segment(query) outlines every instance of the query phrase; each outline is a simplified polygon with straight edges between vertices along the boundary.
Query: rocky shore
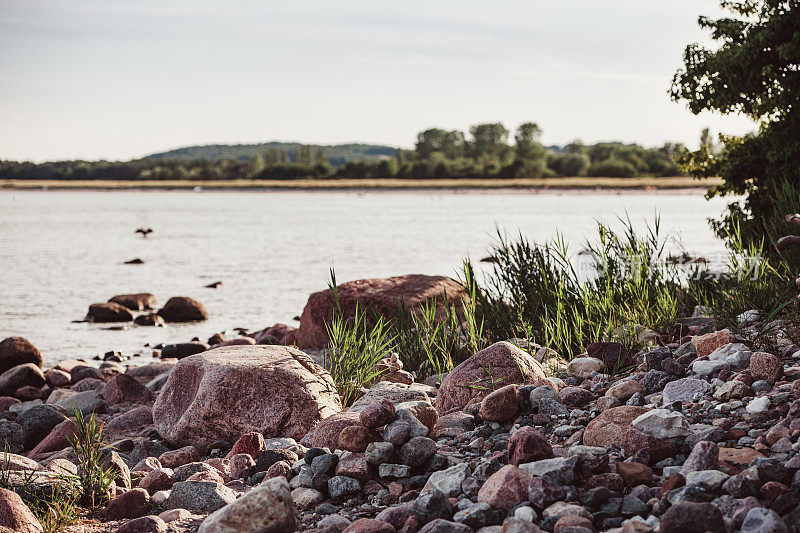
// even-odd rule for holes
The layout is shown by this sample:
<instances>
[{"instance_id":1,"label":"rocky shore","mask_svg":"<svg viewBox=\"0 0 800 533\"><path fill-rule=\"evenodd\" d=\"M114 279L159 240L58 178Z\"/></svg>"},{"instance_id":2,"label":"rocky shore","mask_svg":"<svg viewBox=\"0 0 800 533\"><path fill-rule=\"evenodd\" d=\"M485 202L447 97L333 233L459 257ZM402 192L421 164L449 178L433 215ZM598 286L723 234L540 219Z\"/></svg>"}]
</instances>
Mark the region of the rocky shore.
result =
<instances>
[{"instance_id":1,"label":"rocky shore","mask_svg":"<svg viewBox=\"0 0 800 533\"><path fill-rule=\"evenodd\" d=\"M22 337L0 341L0 439L5 447L0 487L0 531L42 532L44 528L24 500L33 492L46 498L68 473L77 474L80 462L71 447L78 433L77 413L103 421L107 446L101 450L102 465L114 475L107 502L67 531L167 532L492 533L689 532L800 533L800 349L777 331L768 347L747 342L699 312L679 320L671 343L640 331L648 346L635 354L616 342L596 342L570 361L520 338L497 342L478 352L446 374L422 381L392 356L379 363L379 377L346 409L326 365L324 324L330 319L331 295L324 291L311 296L297 329L281 324L258 331L161 347L161 361L138 367L107 360L99 369L83 361L64 361L45 371L38 349ZM385 314L399 295L412 307L446 292L451 302L466 296L462 287L444 277L405 276L386 280L364 280L343 285L340 296L346 314L357 302ZM89 310L92 317L133 319L133 305L153 322L202 318L201 307L179 297L154 314L147 295L131 295ZM756 315L742 316L755 327Z\"/></svg>"}]
</instances>

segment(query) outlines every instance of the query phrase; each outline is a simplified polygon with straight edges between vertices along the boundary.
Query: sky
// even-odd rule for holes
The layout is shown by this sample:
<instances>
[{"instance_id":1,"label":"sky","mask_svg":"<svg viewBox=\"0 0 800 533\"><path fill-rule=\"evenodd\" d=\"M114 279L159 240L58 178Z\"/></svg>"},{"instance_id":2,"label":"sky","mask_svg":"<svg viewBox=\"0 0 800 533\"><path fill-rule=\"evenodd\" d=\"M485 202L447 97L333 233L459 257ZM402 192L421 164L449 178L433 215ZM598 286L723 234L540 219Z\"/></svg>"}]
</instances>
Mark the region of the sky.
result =
<instances>
[{"instance_id":1,"label":"sky","mask_svg":"<svg viewBox=\"0 0 800 533\"><path fill-rule=\"evenodd\" d=\"M502 121L510 130L527 121L537 122L544 131L542 142L562 145L579 138L587 143L614 140L654 146L670 141L696 146L702 127L737 135L755 128L746 118L707 114L693 116L683 104L669 101L668 88L688 42L710 43L697 24L698 15L719 15L718 0L451 0L405 0L401 2L350 0L241 1L179 0L0 0L0 159L24 160L93 159L125 160L181 146L217 143L251 143L279 140L326 144L364 142L412 148L417 132L432 127L467 130L471 124Z\"/></svg>"}]
</instances>

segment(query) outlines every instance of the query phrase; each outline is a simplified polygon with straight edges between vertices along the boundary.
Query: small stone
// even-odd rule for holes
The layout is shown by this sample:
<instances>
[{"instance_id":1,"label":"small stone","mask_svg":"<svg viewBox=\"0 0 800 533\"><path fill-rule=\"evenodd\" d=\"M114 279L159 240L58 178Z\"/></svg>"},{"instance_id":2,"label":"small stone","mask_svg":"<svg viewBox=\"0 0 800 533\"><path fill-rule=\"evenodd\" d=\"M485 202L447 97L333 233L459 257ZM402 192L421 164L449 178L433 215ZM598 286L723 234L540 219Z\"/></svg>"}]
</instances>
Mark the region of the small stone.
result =
<instances>
[{"instance_id":1,"label":"small stone","mask_svg":"<svg viewBox=\"0 0 800 533\"><path fill-rule=\"evenodd\" d=\"M681 474L685 476L690 472L704 470L709 470L717 466L719 457L719 449L716 443L708 441L700 441L694 447L681 468Z\"/></svg>"},{"instance_id":2,"label":"small stone","mask_svg":"<svg viewBox=\"0 0 800 533\"><path fill-rule=\"evenodd\" d=\"M487 395L482 401L480 406L479 415L482 419L492 422L504 422L510 420L515 417L518 411L519 399L518 389L516 385L512 384L501 388Z\"/></svg>"},{"instance_id":3,"label":"small stone","mask_svg":"<svg viewBox=\"0 0 800 533\"><path fill-rule=\"evenodd\" d=\"M123 493L111 500L102 512L103 519L108 521L126 518L138 518L147 515L150 509L150 499L148 491L142 488L136 488Z\"/></svg>"},{"instance_id":4,"label":"small stone","mask_svg":"<svg viewBox=\"0 0 800 533\"><path fill-rule=\"evenodd\" d=\"M528 499L528 485L532 478L521 469L513 465L506 465L499 470L490 477L481 488L478 494L478 501L499 509L510 510L520 503Z\"/></svg>"},{"instance_id":5,"label":"small stone","mask_svg":"<svg viewBox=\"0 0 800 533\"><path fill-rule=\"evenodd\" d=\"M754 352L751 357L749 367L750 374L753 376L754 380L765 380L772 384L776 383L783 374L783 365L781 359L774 355L764 352Z\"/></svg>"},{"instance_id":6,"label":"small stone","mask_svg":"<svg viewBox=\"0 0 800 533\"><path fill-rule=\"evenodd\" d=\"M617 473L621 475L625 483L629 487L634 487L648 483L652 480L653 472L651 468L644 464L633 462L617 462L616 465Z\"/></svg>"},{"instance_id":7,"label":"small stone","mask_svg":"<svg viewBox=\"0 0 800 533\"><path fill-rule=\"evenodd\" d=\"M676 402L694 402L706 395L712 390L712 386L706 381L695 378L681 378L667 384L664 388L662 397L663 405L670 405Z\"/></svg>"},{"instance_id":8,"label":"small stone","mask_svg":"<svg viewBox=\"0 0 800 533\"><path fill-rule=\"evenodd\" d=\"M719 331L692 337L691 341L697 353L698 357L708 356L717 349L726 344L736 342L734 337L728 330L719 330Z\"/></svg>"},{"instance_id":9,"label":"small stone","mask_svg":"<svg viewBox=\"0 0 800 533\"><path fill-rule=\"evenodd\" d=\"M328 485L328 491L331 498L335 499L358 494L361 489L360 483L355 479L343 476L334 476L329 479L327 483Z\"/></svg>"},{"instance_id":10,"label":"small stone","mask_svg":"<svg viewBox=\"0 0 800 533\"><path fill-rule=\"evenodd\" d=\"M227 487L213 482L203 481L183 481L174 484L165 504L166 508L177 508L186 509L203 513L213 512L231 503L236 500L236 493Z\"/></svg>"},{"instance_id":11,"label":"small stone","mask_svg":"<svg viewBox=\"0 0 800 533\"><path fill-rule=\"evenodd\" d=\"M414 437L401 447L400 452L401 463L408 465L413 468L421 467L427 463L436 452L437 448L435 441L427 437Z\"/></svg>"},{"instance_id":12,"label":"small stone","mask_svg":"<svg viewBox=\"0 0 800 533\"><path fill-rule=\"evenodd\" d=\"M726 529L722 514L715 506L710 503L679 502L670 507L661 519L661 531L672 531L686 533L725 533Z\"/></svg>"},{"instance_id":13,"label":"small stone","mask_svg":"<svg viewBox=\"0 0 800 533\"><path fill-rule=\"evenodd\" d=\"M530 426L524 426L515 432L509 440L508 447L508 453L509 463L515 466L519 466L520 464L554 457L552 448L548 441L541 433Z\"/></svg>"},{"instance_id":14,"label":"small stone","mask_svg":"<svg viewBox=\"0 0 800 533\"><path fill-rule=\"evenodd\" d=\"M387 399L381 399L370 404L363 409L359 416L362 425L368 428L376 428L384 426L394 421L396 414L394 403Z\"/></svg>"},{"instance_id":15,"label":"small stone","mask_svg":"<svg viewBox=\"0 0 800 533\"><path fill-rule=\"evenodd\" d=\"M294 503L299 509L305 510L312 509L325 500L324 495L319 491L312 488L300 487L295 489L291 492L291 496Z\"/></svg>"},{"instance_id":16,"label":"small stone","mask_svg":"<svg viewBox=\"0 0 800 533\"><path fill-rule=\"evenodd\" d=\"M753 399L748 403L746 407L746 411L751 414L758 414L766 412L769 408L770 404L770 399L766 396L762 396Z\"/></svg>"},{"instance_id":17,"label":"small stone","mask_svg":"<svg viewBox=\"0 0 800 533\"><path fill-rule=\"evenodd\" d=\"M340 432L338 440L338 449L360 453L364 452L368 444L375 441L380 440L380 436L373 430L362 425L355 425L346 427Z\"/></svg>"},{"instance_id":18,"label":"small stone","mask_svg":"<svg viewBox=\"0 0 800 533\"><path fill-rule=\"evenodd\" d=\"M688 422L683 414L663 409L654 409L641 415L633 420L632 424L635 428L644 433L660 439L683 437L689 436L693 433Z\"/></svg>"},{"instance_id":19,"label":"small stone","mask_svg":"<svg viewBox=\"0 0 800 533\"><path fill-rule=\"evenodd\" d=\"M589 378L594 374L603 372L605 365L602 360L592 357L578 357L571 360L567 367L567 373L571 376L581 379Z\"/></svg>"},{"instance_id":20,"label":"small stone","mask_svg":"<svg viewBox=\"0 0 800 533\"><path fill-rule=\"evenodd\" d=\"M541 478L553 484L562 486L571 484L574 478L574 470L578 463L579 459L576 455L568 458L559 457L521 464L519 466L528 476Z\"/></svg>"},{"instance_id":21,"label":"small stone","mask_svg":"<svg viewBox=\"0 0 800 533\"><path fill-rule=\"evenodd\" d=\"M472 473L468 463L460 463L443 470L434 472L430 477L423 488L423 492L434 488L439 490L449 497L457 497L462 491L462 484Z\"/></svg>"},{"instance_id":22,"label":"small stone","mask_svg":"<svg viewBox=\"0 0 800 533\"><path fill-rule=\"evenodd\" d=\"M748 512L741 526L741 533L785 533L789 530L786 525L779 515L773 510L761 507L755 507Z\"/></svg>"},{"instance_id":23,"label":"small stone","mask_svg":"<svg viewBox=\"0 0 800 533\"><path fill-rule=\"evenodd\" d=\"M638 392L642 392L643 390L642 386L638 381L631 379L620 381L609 388L606 392L606 396L617 398L621 402L625 402L632 396Z\"/></svg>"},{"instance_id":24,"label":"small stone","mask_svg":"<svg viewBox=\"0 0 800 533\"><path fill-rule=\"evenodd\" d=\"M437 489L433 489L421 494L417 497L412 506L414 516L423 523L427 523L440 518L445 519L451 519L454 513L452 505L446 495Z\"/></svg>"},{"instance_id":25,"label":"small stone","mask_svg":"<svg viewBox=\"0 0 800 533\"><path fill-rule=\"evenodd\" d=\"M158 516L148 515L125 522L122 526L115 530L115 533L165 533L168 529L167 523L163 519Z\"/></svg>"},{"instance_id":26,"label":"small stone","mask_svg":"<svg viewBox=\"0 0 800 533\"><path fill-rule=\"evenodd\" d=\"M394 445L389 442L373 442L368 445L365 452L365 457L368 463L375 466L385 463L391 462L391 459L394 453Z\"/></svg>"}]
</instances>

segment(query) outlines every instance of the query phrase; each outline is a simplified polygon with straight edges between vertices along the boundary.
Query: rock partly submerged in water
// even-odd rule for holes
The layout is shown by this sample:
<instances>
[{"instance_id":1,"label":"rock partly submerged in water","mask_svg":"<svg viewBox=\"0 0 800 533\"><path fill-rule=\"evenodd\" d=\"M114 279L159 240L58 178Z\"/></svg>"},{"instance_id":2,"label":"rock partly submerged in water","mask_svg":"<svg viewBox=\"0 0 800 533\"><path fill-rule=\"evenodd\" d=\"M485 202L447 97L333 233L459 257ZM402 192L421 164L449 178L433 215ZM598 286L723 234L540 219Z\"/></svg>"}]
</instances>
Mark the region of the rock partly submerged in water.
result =
<instances>
[{"instance_id":1,"label":"rock partly submerged in water","mask_svg":"<svg viewBox=\"0 0 800 533\"><path fill-rule=\"evenodd\" d=\"M111 302L99 303L91 304L87 313L85 320L89 322L102 323L129 322L133 320L133 316L128 308L120 304Z\"/></svg>"},{"instance_id":2,"label":"rock partly submerged in water","mask_svg":"<svg viewBox=\"0 0 800 533\"><path fill-rule=\"evenodd\" d=\"M204 306L199 302L191 298L182 296L177 296L169 299L163 307L157 312L167 322L186 322L203 321L208 319L208 314Z\"/></svg>"},{"instance_id":3,"label":"rock partly submerged in water","mask_svg":"<svg viewBox=\"0 0 800 533\"><path fill-rule=\"evenodd\" d=\"M316 422L341 410L341 402L330 374L311 360L309 356L297 349L281 346L242 345L218 348L180 360L174 367L153 408L153 417L156 428L165 439L174 445L208 446L220 438L233 443L242 434L259 431L266 437L281 437L302 438Z\"/></svg>"},{"instance_id":4,"label":"rock partly submerged in water","mask_svg":"<svg viewBox=\"0 0 800 533\"><path fill-rule=\"evenodd\" d=\"M135 293L133 294L123 294L112 297L109 301L111 303L116 303L134 311L138 311L153 310L157 308L157 302L155 296L150 293Z\"/></svg>"}]
</instances>

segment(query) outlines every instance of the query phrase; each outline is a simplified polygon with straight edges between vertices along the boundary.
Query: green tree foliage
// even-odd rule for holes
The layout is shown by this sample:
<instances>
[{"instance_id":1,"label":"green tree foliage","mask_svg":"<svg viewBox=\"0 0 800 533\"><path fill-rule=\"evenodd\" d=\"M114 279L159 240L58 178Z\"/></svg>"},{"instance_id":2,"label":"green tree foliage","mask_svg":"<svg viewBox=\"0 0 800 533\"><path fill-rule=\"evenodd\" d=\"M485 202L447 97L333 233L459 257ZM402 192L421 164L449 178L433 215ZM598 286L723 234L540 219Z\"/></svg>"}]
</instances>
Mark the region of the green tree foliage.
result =
<instances>
[{"instance_id":1,"label":"green tree foliage","mask_svg":"<svg viewBox=\"0 0 800 533\"><path fill-rule=\"evenodd\" d=\"M312 150L311 146L307 145L302 145L298 150L295 156L295 163L299 165L308 166L312 165Z\"/></svg>"},{"instance_id":2,"label":"green tree foliage","mask_svg":"<svg viewBox=\"0 0 800 533\"><path fill-rule=\"evenodd\" d=\"M671 98L685 103L694 114L707 110L724 114L743 114L758 123L758 131L741 137L719 135L723 147L715 149L709 135L705 133L699 150L685 154L682 161L689 172L696 177L720 176L724 184L709 190L708 196L744 195L744 201L730 203L723 218L713 222L713 227L720 236L726 237L738 227L746 244L757 242L765 237L771 240L784 231L783 214L795 212L800 204L800 144L797 139L800 134L800 70L800 3L794 0L719 0L729 16L717 19L699 17L699 27L709 31L716 45L712 50L693 43L686 47L683 57L684 66L675 73L671 89Z\"/></svg>"},{"instance_id":3,"label":"green tree foliage","mask_svg":"<svg viewBox=\"0 0 800 533\"><path fill-rule=\"evenodd\" d=\"M461 157L464 155L465 145L465 140L464 133L459 131L448 131L436 128L432 128L419 133L417 137L416 150L417 156L422 159L427 159L439 154L445 158L450 159Z\"/></svg>"},{"instance_id":4,"label":"green tree foliage","mask_svg":"<svg viewBox=\"0 0 800 533\"><path fill-rule=\"evenodd\" d=\"M0 179L63 179L67 180L118 179L179 180L287 179L333 177L350 178L534 178L560 176L672 176L680 174L674 158L685 149L680 145L669 143L653 149L619 143L600 143L589 147L576 140L562 149L545 147L540 143L541 129L533 121L520 124L515 133L513 147L506 143L510 132L500 123L474 125L469 140L462 131L433 128L418 133L415 150L395 150L396 157L384 153L384 147L371 145L340 145L330 148L341 154L345 146L354 159L349 161L340 154L330 158L327 148L287 143L200 147L197 152L190 148L176 150L174 160L160 155L127 162L87 161L62 161L37 164L26 162L0 161ZM190 159L188 154L232 153L237 157ZM248 157L240 156L252 147L269 147Z\"/></svg>"},{"instance_id":5,"label":"green tree foliage","mask_svg":"<svg viewBox=\"0 0 800 533\"><path fill-rule=\"evenodd\" d=\"M502 161L506 155L510 152L509 147L506 143L509 133L502 123L476 124L470 128L471 139L469 143L469 151L471 156L477 161Z\"/></svg>"},{"instance_id":6,"label":"green tree foliage","mask_svg":"<svg viewBox=\"0 0 800 533\"><path fill-rule=\"evenodd\" d=\"M264 158L266 165L271 166L281 162L281 153L276 147L270 147L266 153Z\"/></svg>"}]
</instances>

